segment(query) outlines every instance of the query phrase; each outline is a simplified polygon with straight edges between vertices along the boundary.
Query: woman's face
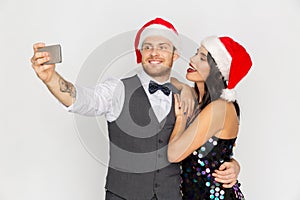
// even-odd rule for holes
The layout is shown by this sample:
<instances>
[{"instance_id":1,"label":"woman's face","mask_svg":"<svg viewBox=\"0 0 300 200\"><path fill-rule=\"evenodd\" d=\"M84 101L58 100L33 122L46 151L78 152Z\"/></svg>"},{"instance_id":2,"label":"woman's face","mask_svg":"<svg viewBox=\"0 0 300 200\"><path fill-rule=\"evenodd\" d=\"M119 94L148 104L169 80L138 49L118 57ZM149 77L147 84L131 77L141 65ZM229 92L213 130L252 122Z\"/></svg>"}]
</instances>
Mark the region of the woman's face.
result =
<instances>
[{"instance_id":1,"label":"woman's face","mask_svg":"<svg viewBox=\"0 0 300 200\"><path fill-rule=\"evenodd\" d=\"M202 46L201 45L199 49L198 47L196 54L190 58L190 68L188 68L186 76L187 79L194 82L202 82L206 81L206 80L209 75L210 71L210 67L208 63L207 58L208 51Z\"/></svg>"}]
</instances>

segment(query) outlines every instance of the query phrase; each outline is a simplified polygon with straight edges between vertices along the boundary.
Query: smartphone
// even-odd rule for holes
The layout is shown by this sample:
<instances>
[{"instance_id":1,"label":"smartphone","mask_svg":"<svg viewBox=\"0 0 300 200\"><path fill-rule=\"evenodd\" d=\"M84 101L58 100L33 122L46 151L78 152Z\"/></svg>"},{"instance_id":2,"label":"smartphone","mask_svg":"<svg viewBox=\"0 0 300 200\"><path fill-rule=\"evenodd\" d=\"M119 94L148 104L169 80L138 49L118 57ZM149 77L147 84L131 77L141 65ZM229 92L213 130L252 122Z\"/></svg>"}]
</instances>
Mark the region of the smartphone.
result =
<instances>
[{"instance_id":1,"label":"smartphone","mask_svg":"<svg viewBox=\"0 0 300 200\"><path fill-rule=\"evenodd\" d=\"M61 45L57 44L56 45L44 46L46 47L38 48L38 50L36 51L41 52L48 52L49 54L50 60L43 64L52 64L61 63L62 61Z\"/></svg>"}]
</instances>

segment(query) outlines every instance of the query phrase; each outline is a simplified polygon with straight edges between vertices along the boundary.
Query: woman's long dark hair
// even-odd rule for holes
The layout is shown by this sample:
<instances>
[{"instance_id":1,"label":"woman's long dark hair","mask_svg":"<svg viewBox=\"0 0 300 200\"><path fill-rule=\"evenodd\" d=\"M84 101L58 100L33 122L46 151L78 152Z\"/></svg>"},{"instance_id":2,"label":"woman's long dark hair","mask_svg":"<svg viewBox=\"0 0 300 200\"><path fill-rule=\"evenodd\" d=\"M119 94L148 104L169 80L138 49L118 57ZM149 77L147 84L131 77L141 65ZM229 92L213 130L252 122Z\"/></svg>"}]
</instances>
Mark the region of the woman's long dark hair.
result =
<instances>
[{"instance_id":1,"label":"woman's long dark hair","mask_svg":"<svg viewBox=\"0 0 300 200\"><path fill-rule=\"evenodd\" d=\"M216 100L220 98L223 89L227 88L227 84L219 69L218 68L216 63L214 59L208 51L207 60L210 67L210 72L204 84L205 86L205 92L200 104L200 110L202 110L211 102ZM240 115L240 110L238 105L236 101L233 102L233 103L235 107L238 118ZM195 89L198 96L198 103L200 96L199 91L197 86L195 82Z\"/></svg>"}]
</instances>

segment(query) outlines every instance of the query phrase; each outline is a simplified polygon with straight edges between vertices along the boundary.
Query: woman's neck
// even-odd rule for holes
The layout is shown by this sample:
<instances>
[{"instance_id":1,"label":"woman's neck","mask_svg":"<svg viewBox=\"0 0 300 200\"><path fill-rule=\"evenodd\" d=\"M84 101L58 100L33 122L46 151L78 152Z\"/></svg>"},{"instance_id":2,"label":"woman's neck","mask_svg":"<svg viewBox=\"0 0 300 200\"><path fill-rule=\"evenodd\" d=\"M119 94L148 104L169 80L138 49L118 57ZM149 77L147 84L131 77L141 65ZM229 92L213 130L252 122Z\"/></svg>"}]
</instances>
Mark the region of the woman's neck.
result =
<instances>
[{"instance_id":1,"label":"woman's neck","mask_svg":"<svg viewBox=\"0 0 300 200\"><path fill-rule=\"evenodd\" d=\"M199 104L201 102L205 92L205 87L204 82L196 82L197 87L199 92Z\"/></svg>"}]
</instances>

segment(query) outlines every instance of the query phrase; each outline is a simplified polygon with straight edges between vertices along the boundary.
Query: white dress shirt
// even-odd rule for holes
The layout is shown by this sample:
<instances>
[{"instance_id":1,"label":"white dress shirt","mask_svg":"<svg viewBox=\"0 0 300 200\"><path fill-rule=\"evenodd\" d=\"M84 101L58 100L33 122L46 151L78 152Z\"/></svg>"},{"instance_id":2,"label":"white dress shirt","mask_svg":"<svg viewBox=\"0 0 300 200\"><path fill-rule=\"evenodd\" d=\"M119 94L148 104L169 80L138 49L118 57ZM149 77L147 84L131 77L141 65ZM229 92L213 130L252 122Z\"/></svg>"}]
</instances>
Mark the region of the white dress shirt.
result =
<instances>
[{"instance_id":1,"label":"white dress shirt","mask_svg":"<svg viewBox=\"0 0 300 200\"><path fill-rule=\"evenodd\" d=\"M106 119L110 122L115 121L119 116L122 110L124 102L125 96L125 90L123 82L121 80L114 78L109 78L102 83L98 84L93 88L83 87L75 85L76 91L76 101L70 106L66 108L70 112L76 113L89 116L94 116L105 115ZM167 116L171 109L172 101L172 91L169 96L165 95L162 91L159 90L152 94L150 94L148 90L148 86L150 81L151 80L159 84L163 84L170 81L170 79L167 81L162 83L158 82L152 78L142 70L143 71L137 75L140 80L148 98L156 116L159 122L160 122ZM138 109L139 105L135 105Z\"/></svg>"}]
</instances>

